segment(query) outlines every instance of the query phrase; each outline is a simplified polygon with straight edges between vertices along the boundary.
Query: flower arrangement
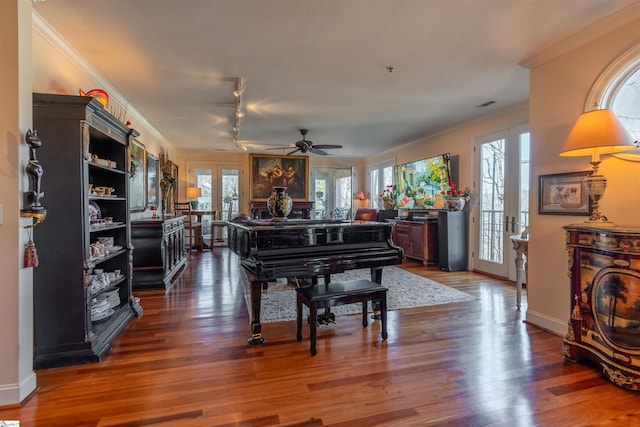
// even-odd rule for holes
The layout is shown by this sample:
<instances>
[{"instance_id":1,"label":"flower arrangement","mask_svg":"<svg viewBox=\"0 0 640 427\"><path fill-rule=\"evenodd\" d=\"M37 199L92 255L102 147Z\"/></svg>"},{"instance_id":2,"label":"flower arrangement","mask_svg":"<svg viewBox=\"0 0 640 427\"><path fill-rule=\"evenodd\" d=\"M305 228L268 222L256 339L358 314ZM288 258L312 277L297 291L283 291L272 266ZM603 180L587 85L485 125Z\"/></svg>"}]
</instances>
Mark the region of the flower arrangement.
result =
<instances>
[{"instance_id":1,"label":"flower arrangement","mask_svg":"<svg viewBox=\"0 0 640 427\"><path fill-rule=\"evenodd\" d=\"M386 209L392 209L396 206L397 193L395 185L387 185L387 187L381 192L379 196L381 205Z\"/></svg>"},{"instance_id":2,"label":"flower arrangement","mask_svg":"<svg viewBox=\"0 0 640 427\"><path fill-rule=\"evenodd\" d=\"M476 194L468 187L463 188L461 191L453 181L449 181L448 185L449 189L447 190L442 190L441 193L445 199L448 198L453 198L457 197L460 198L464 198L468 202Z\"/></svg>"}]
</instances>

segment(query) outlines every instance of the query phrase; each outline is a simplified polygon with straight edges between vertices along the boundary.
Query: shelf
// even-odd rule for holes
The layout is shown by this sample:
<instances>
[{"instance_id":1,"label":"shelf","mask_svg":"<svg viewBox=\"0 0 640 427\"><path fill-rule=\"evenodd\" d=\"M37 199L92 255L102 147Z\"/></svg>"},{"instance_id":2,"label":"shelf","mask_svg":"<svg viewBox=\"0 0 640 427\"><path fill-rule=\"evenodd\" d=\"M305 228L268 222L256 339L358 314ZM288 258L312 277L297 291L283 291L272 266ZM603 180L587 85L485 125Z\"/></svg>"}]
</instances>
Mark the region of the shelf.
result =
<instances>
[{"instance_id":1,"label":"shelf","mask_svg":"<svg viewBox=\"0 0 640 427\"><path fill-rule=\"evenodd\" d=\"M129 159L128 147L130 140L138 134L117 120L96 101L89 97L42 94L35 93L33 97L33 125L44 142L38 150L38 159L46 166L47 174L42 181L42 191L46 192L49 214L46 221L38 227L38 243L52 248L60 247L63 235L64 250L51 250L41 255L42 262L34 272L34 365L36 369L99 361L108 351L112 342L134 316L141 313L142 309L132 296L130 247L131 241L129 203L129 177L126 169ZM120 270L122 276L108 286L117 289L121 302L110 317L95 322L91 321L91 301L107 289L103 289L93 294L85 285L87 271L99 266L106 271ZM90 245L102 236L113 237L115 245L122 246L120 250L95 259L90 258ZM114 188L114 197L88 194L89 184ZM114 222L98 226L91 225L89 215L112 218ZM92 155L115 162L116 168L97 164L87 160ZM50 178L63 175L64 179Z\"/></svg>"}]
</instances>

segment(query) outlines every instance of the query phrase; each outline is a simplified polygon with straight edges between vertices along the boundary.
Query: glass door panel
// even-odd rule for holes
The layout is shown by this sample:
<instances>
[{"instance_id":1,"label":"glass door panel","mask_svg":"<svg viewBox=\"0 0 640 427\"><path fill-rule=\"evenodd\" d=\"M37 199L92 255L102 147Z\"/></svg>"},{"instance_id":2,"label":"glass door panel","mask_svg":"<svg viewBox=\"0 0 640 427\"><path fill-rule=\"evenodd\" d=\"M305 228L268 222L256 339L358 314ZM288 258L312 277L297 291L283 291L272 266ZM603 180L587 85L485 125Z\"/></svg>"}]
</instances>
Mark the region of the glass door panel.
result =
<instances>
[{"instance_id":1,"label":"glass door panel","mask_svg":"<svg viewBox=\"0 0 640 427\"><path fill-rule=\"evenodd\" d=\"M529 175L529 134L525 127L522 127L476 140L475 154L477 161L478 202L475 207L477 221L474 222L475 237L474 260L474 269L514 280L516 276L515 265L515 256L510 239L511 234L520 234L522 229L528 225Z\"/></svg>"},{"instance_id":2,"label":"glass door panel","mask_svg":"<svg viewBox=\"0 0 640 427\"><path fill-rule=\"evenodd\" d=\"M226 240L226 228L212 226L217 221L229 219L237 214L242 201L240 196L241 180L241 166L234 164L220 164L212 162L187 162L187 174L188 180L201 189L201 195L198 199L198 210L208 212L202 216L203 230L205 241L218 242Z\"/></svg>"}]
</instances>

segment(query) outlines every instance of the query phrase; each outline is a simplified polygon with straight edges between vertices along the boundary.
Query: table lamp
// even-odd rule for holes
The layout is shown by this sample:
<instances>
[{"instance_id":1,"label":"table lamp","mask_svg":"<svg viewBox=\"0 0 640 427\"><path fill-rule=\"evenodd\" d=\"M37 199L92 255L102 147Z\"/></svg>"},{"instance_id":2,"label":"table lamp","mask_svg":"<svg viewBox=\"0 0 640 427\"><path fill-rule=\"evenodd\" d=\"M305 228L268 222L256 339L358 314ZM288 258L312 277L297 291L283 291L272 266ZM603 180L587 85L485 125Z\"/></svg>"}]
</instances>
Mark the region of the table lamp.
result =
<instances>
[{"instance_id":1,"label":"table lamp","mask_svg":"<svg viewBox=\"0 0 640 427\"><path fill-rule=\"evenodd\" d=\"M356 194L355 199L359 200L359 207L363 207L364 205L364 200L366 200L366 198L363 191L358 191Z\"/></svg>"},{"instance_id":2,"label":"table lamp","mask_svg":"<svg viewBox=\"0 0 640 427\"><path fill-rule=\"evenodd\" d=\"M198 198L201 197L202 193L201 188L195 187L188 187L186 190L186 195L189 200L190 198L190 201L192 209L197 209L198 203Z\"/></svg>"},{"instance_id":3,"label":"table lamp","mask_svg":"<svg viewBox=\"0 0 640 427\"><path fill-rule=\"evenodd\" d=\"M583 113L579 116L561 150L560 156L591 156L592 173L586 178L586 190L591 199L592 214L585 223L589 225L606 226L614 226L599 209L599 202L603 197L607 183L606 177L598 173L601 154L612 154L631 150L636 148L633 138L612 110L600 109Z\"/></svg>"}]
</instances>

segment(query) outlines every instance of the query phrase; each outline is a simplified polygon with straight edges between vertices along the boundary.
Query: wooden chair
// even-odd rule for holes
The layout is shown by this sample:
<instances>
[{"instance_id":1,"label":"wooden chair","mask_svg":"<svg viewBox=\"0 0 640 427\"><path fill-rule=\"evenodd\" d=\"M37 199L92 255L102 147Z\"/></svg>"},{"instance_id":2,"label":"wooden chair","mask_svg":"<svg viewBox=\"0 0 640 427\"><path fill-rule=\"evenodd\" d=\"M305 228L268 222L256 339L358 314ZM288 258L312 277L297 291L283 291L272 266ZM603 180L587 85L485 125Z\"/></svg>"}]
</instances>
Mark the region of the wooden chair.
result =
<instances>
[{"instance_id":1,"label":"wooden chair","mask_svg":"<svg viewBox=\"0 0 640 427\"><path fill-rule=\"evenodd\" d=\"M203 249L202 223L197 221L197 218L191 212L192 210L190 202L174 202L174 211L178 216L185 215L184 227L185 231L189 234L186 240L188 243L188 250L191 251L196 247L201 253Z\"/></svg>"}]
</instances>

